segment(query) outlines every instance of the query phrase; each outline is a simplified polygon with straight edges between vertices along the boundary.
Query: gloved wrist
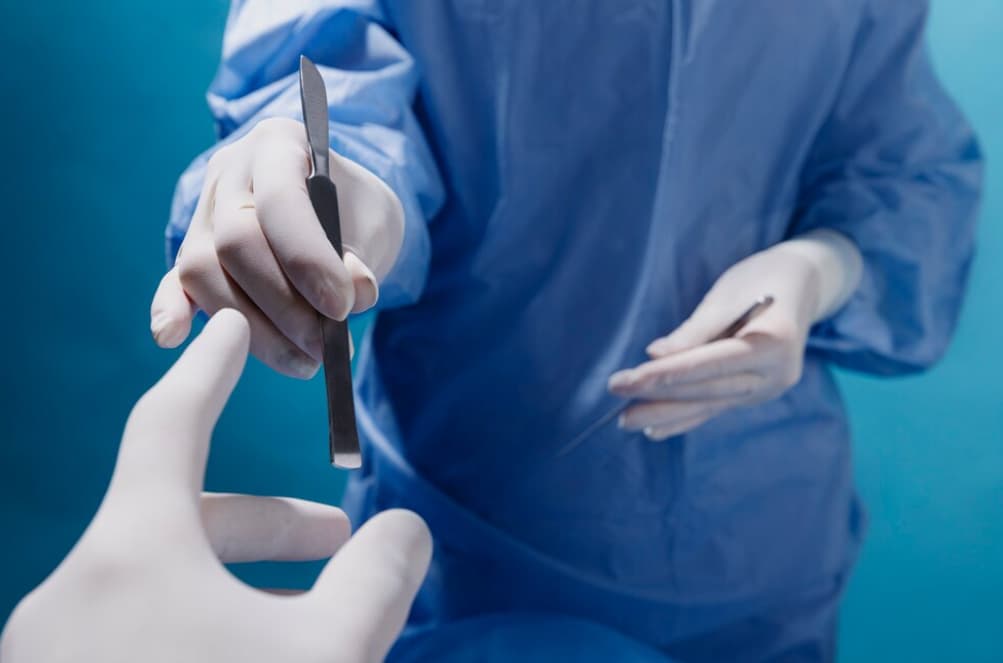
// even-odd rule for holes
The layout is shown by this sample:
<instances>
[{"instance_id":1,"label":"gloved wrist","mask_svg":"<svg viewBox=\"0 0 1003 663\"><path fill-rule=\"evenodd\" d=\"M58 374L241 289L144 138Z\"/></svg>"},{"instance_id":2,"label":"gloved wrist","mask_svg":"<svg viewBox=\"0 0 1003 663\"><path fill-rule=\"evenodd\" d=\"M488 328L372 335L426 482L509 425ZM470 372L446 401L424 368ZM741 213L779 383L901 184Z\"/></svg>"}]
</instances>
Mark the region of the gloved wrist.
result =
<instances>
[{"instance_id":1,"label":"gloved wrist","mask_svg":"<svg viewBox=\"0 0 1003 663\"><path fill-rule=\"evenodd\" d=\"M816 229L776 245L769 251L778 251L801 258L810 266L815 276L814 280L817 290L817 299L812 321L817 322L830 316L842 307L851 296L859 284L862 275L863 261L859 250L853 241L841 233L827 229Z\"/></svg>"}]
</instances>

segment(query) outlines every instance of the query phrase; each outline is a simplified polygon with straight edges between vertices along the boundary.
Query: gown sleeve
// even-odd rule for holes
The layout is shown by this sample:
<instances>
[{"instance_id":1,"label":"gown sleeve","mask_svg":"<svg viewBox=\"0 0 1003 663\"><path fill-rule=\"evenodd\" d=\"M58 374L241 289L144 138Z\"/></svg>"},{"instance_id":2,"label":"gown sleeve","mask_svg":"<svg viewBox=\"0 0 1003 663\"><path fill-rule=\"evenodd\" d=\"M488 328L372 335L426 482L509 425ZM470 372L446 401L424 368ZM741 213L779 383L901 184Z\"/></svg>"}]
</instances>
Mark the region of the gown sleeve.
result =
<instances>
[{"instance_id":1,"label":"gown sleeve","mask_svg":"<svg viewBox=\"0 0 1003 663\"><path fill-rule=\"evenodd\" d=\"M944 353L958 318L974 249L975 223L982 176L982 158L973 132L935 77L924 46L925 0L877 0L870 2L859 27L852 58L837 99L811 150L803 175L799 204L791 229L791 235L822 227L842 232L856 243L864 257L864 274L860 287L841 310L812 329L808 349L845 368L881 375L903 374L927 368Z\"/></svg>"},{"instance_id":2,"label":"gown sleeve","mask_svg":"<svg viewBox=\"0 0 1003 663\"><path fill-rule=\"evenodd\" d=\"M302 118L298 80L298 58L303 53L317 64L327 84L332 149L375 173L393 189L403 206L405 217L404 241L398 261L382 283L379 304L381 309L415 302L424 287L430 255L427 223L442 205L444 194L433 158L412 109L419 76L411 55L396 41L377 0L233 0L227 21L221 63L207 95L220 143L195 159L177 183L166 233L168 262L172 264L197 204L209 155L221 146L240 138L261 120L272 117Z\"/></svg>"}]
</instances>

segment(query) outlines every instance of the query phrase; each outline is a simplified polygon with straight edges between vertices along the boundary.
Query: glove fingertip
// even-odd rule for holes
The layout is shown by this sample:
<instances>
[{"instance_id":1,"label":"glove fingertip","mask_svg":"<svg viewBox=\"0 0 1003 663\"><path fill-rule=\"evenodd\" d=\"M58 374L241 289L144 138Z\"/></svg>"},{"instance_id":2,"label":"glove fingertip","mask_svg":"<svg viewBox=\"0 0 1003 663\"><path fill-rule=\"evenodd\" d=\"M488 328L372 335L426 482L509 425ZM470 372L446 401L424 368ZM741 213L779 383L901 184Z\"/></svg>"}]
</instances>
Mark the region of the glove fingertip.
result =
<instances>
[{"instance_id":1,"label":"glove fingertip","mask_svg":"<svg viewBox=\"0 0 1003 663\"><path fill-rule=\"evenodd\" d=\"M151 323L151 332L154 339L158 346L165 349L172 349L178 347L187 337L190 332L191 326L191 321L181 321L171 318L166 314L162 313L155 317Z\"/></svg>"},{"instance_id":2,"label":"glove fingertip","mask_svg":"<svg viewBox=\"0 0 1003 663\"><path fill-rule=\"evenodd\" d=\"M656 359L687 349L682 343L676 342L670 337L657 340L647 346L646 351L647 355L652 359Z\"/></svg>"}]
</instances>

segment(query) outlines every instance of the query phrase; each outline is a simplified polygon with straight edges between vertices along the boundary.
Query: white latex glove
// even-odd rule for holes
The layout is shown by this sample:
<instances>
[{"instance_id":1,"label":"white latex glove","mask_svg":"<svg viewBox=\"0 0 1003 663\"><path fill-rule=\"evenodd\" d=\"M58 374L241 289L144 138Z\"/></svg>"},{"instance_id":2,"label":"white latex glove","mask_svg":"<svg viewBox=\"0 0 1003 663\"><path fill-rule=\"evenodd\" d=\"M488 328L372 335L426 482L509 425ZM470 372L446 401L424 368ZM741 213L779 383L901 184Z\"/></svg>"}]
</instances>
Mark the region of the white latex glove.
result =
<instances>
[{"instance_id":1,"label":"white latex glove","mask_svg":"<svg viewBox=\"0 0 1003 663\"><path fill-rule=\"evenodd\" d=\"M246 321L235 311L220 311L169 372L136 405L127 423L112 481L95 518L70 554L46 581L19 603L0 639L0 659L3 663L158 662L318 663L380 661L398 635L430 559L432 542L421 518L407 511L387 511L372 518L338 551L350 531L346 516L334 507L297 500L236 495L200 495L211 431L243 367L249 335ZM245 585L226 570L221 561L318 559L336 553L310 591L294 596L278 596Z\"/></svg>"},{"instance_id":2,"label":"white latex glove","mask_svg":"<svg viewBox=\"0 0 1003 663\"><path fill-rule=\"evenodd\" d=\"M676 331L651 343L647 349L651 360L634 368L615 373L609 380L609 390L620 397L641 400L621 414L620 425L627 430L642 430L652 440L661 440L693 429L728 409L756 404L778 397L800 380L808 334L812 324L832 314L845 303L859 283L863 264L858 248L843 235L822 229L779 244L743 260L724 272L693 313ZM774 295L774 304L732 338L708 343L760 296Z\"/></svg>"},{"instance_id":3,"label":"white latex glove","mask_svg":"<svg viewBox=\"0 0 1003 663\"><path fill-rule=\"evenodd\" d=\"M188 336L196 308L211 314L223 308L235 308L245 315L251 326L251 352L270 367L293 377L309 378L317 372L322 355L322 339L317 314L340 320L352 312L364 311L377 303L378 285L396 261L403 238L403 209L391 189L366 169L334 153L330 153L331 177L337 183L344 254L343 262L329 242L313 210L304 182L310 173L309 149L303 124L291 119L266 119L239 140L215 153L209 162L201 196L176 264L162 280L151 304L151 332L161 347L175 347Z\"/></svg>"}]
</instances>

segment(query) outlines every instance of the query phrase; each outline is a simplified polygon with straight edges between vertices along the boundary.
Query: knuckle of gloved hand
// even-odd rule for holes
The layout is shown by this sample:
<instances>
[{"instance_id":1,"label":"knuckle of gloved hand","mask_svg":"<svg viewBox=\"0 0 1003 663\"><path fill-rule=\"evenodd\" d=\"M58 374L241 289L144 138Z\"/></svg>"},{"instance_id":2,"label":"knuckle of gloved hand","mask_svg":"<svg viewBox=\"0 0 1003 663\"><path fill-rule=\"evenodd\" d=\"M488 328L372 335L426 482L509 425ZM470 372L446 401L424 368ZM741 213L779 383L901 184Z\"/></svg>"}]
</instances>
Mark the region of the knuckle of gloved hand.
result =
<instances>
[{"instance_id":1,"label":"knuckle of gloved hand","mask_svg":"<svg viewBox=\"0 0 1003 663\"><path fill-rule=\"evenodd\" d=\"M220 260L224 262L232 262L238 259L254 241L257 231L253 222L243 215L237 214L222 223L217 223L214 228L213 235L215 250Z\"/></svg>"},{"instance_id":2,"label":"knuckle of gloved hand","mask_svg":"<svg viewBox=\"0 0 1003 663\"><path fill-rule=\"evenodd\" d=\"M179 281L186 292L190 294L198 290L200 286L209 280L210 276L217 266L218 260L214 250L202 241L196 245L186 246L182 256L178 260L177 264Z\"/></svg>"},{"instance_id":3,"label":"knuckle of gloved hand","mask_svg":"<svg viewBox=\"0 0 1003 663\"><path fill-rule=\"evenodd\" d=\"M232 145L227 145L219 148L213 153L210 156L207 162L207 170L211 173L216 173L223 169L225 165L229 160L233 148Z\"/></svg>"},{"instance_id":4,"label":"knuckle of gloved hand","mask_svg":"<svg viewBox=\"0 0 1003 663\"><path fill-rule=\"evenodd\" d=\"M291 136L293 132L303 132L302 124L298 121L290 118L275 117L273 118L266 118L258 122L251 131L255 138L270 138Z\"/></svg>"},{"instance_id":5,"label":"knuckle of gloved hand","mask_svg":"<svg viewBox=\"0 0 1003 663\"><path fill-rule=\"evenodd\" d=\"M258 158L273 158L287 150L293 150L290 155L301 155L306 160L308 147L305 131L301 122L288 118L270 118L260 122L254 129L253 149Z\"/></svg>"},{"instance_id":6,"label":"knuckle of gloved hand","mask_svg":"<svg viewBox=\"0 0 1003 663\"><path fill-rule=\"evenodd\" d=\"M288 183L283 181L279 174L269 174L266 176L256 177L254 183L254 204L259 214L265 219L288 219L290 215L289 210L296 208L295 201L290 199Z\"/></svg>"}]
</instances>

